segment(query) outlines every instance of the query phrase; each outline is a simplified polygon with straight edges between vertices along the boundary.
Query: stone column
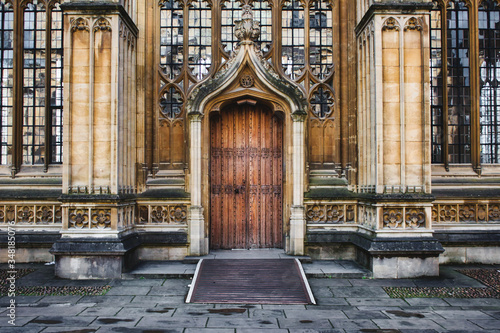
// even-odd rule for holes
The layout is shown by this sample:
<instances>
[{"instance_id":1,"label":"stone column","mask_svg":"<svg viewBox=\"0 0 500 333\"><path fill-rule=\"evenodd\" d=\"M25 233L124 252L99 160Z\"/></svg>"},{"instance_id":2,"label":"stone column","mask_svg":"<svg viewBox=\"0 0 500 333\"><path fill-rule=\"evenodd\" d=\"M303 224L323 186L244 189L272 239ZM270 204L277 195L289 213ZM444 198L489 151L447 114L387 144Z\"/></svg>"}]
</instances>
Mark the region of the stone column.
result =
<instances>
[{"instance_id":1,"label":"stone column","mask_svg":"<svg viewBox=\"0 0 500 333\"><path fill-rule=\"evenodd\" d=\"M188 114L190 122L190 180L191 206L189 212L188 228L189 232L189 255L194 256L204 255L208 253L208 241L205 232L205 223L202 204L202 188L201 181L202 177L201 144L201 130L203 115L200 111L195 111Z\"/></svg>"},{"instance_id":2,"label":"stone column","mask_svg":"<svg viewBox=\"0 0 500 333\"><path fill-rule=\"evenodd\" d=\"M306 112L297 111L291 115L292 121L292 182L293 186L292 203L290 218L290 236L289 253L296 255L305 255L305 250L304 242L306 231L306 225L304 201L305 153L305 141L304 130L305 126Z\"/></svg>"},{"instance_id":3,"label":"stone column","mask_svg":"<svg viewBox=\"0 0 500 333\"><path fill-rule=\"evenodd\" d=\"M443 247L432 237L431 213L432 197L430 193L430 125L429 86L429 13L433 4L404 1L398 3L383 1L375 4L362 3L357 28L359 68L358 79L358 138L359 174L364 176L357 189L365 194L358 213L360 225L373 236L373 243L362 253L369 253L367 260L376 277L397 278L439 274L438 256Z\"/></svg>"},{"instance_id":4,"label":"stone column","mask_svg":"<svg viewBox=\"0 0 500 333\"><path fill-rule=\"evenodd\" d=\"M135 43L138 32L136 25L121 5L104 1L87 2L67 1L61 5L64 14L64 84L64 152L62 208L63 212L62 238L51 249L56 258L56 275L66 278L119 278L127 263L124 259L135 247L135 240L127 235L133 227L135 206L135 164L131 150L135 150L135 133L128 133L135 119L136 105L129 100L135 96L133 79L135 71Z\"/></svg>"}]
</instances>

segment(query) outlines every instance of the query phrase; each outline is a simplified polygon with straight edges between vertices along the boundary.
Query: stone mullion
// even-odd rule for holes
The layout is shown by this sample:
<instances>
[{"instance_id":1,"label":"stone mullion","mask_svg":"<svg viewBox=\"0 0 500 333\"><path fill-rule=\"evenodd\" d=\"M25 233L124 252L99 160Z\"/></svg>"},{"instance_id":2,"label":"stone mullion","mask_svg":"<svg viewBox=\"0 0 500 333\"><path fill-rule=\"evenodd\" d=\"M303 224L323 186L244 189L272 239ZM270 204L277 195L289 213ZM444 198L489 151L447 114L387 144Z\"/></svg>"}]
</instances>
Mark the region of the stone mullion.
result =
<instances>
[{"instance_id":1,"label":"stone mullion","mask_svg":"<svg viewBox=\"0 0 500 333\"><path fill-rule=\"evenodd\" d=\"M442 63L442 70L443 76L442 89L443 93L442 98L442 127L443 125L442 134L442 159L446 170L449 170L449 156L448 135L449 131L448 124L448 102L447 75L448 71L447 58L447 13L446 6L442 4L441 11L441 42L442 56L441 58L445 60Z\"/></svg>"},{"instance_id":2,"label":"stone mullion","mask_svg":"<svg viewBox=\"0 0 500 333\"><path fill-rule=\"evenodd\" d=\"M340 138L341 142L340 147L340 157L342 170L346 169L348 161L348 126L348 80L343 79L340 84L340 104L339 121L341 125L341 131ZM348 32L348 19L347 0L341 0L334 5L334 6L340 14L337 16L337 20L340 24L340 70L339 77L342 78L348 77Z\"/></svg>"},{"instance_id":3,"label":"stone mullion","mask_svg":"<svg viewBox=\"0 0 500 333\"><path fill-rule=\"evenodd\" d=\"M23 45L24 41L23 31L24 13L24 6L19 5L17 2L13 2L14 19L13 64L13 93L14 97L13 99L12 148L12 159L11 172L12 178L18 172L22 163L22 129L23 83L23 70L24 56L23 58L24 49Z\"/></svg>"},{"instance_id":4,"label":"stone mullion","mask_svg":"<svg viewBox=\"0 0 500 333\"><path fill-rule=\"evenodd\" d=\"M478 12L478 1L472 1L469 10L469 35L470 43L469 47L470 57L470 70L471 80L470 84L471 94L471 139L471 159L473 170L479 174L481 173L481 164L480 160L481 156L480 145L480 119L479 115L480 107L479 60Z\"/></svg>"},{"instance_id":5,"label":"stone mullion","mask_svg":"<svg viewBox=\"0 0 500 333\"><path fill-rule=\"evenodd\" d=\"M52 16L51 18L52 7L46 5L46 22L45 37L46 41L45 50L45 105L45 120L44 124L45 128L44 147L45 151L44 166L45 173L48 169L49 164L51 160L51 131L52 127L51 106L51 45L52 40L51 38Z\"/></svg>"},{"instance_id":6,"label":"stone mullion","mask_svg":"<svg viewBox=\"0 0 500 333\"><path fill-rule=\"evenodd\" d=\"M311 74L310 59L309 55L310 49L310 19L309 15L310 9L310 5L313 3L306 2L306 5L304 5L304 55L305 53L304 62L304 86L308 95L310 91L310 80L312 76ZM324 155L323 151L322 152L322 155ZM324 156L322 158L324 161ZM322 146L322 151L323 149L323 145Z\"/></svg>"}]
</instances>

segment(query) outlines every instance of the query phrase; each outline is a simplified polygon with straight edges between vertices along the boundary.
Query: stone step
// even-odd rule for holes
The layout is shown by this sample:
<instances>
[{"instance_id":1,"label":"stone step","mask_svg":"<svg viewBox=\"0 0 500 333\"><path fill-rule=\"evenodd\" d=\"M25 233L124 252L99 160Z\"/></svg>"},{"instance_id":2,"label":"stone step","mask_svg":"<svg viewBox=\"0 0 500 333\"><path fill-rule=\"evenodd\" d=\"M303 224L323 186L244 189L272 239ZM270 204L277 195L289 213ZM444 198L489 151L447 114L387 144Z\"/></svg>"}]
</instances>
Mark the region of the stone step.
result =
<instances>
[{"instance_id":1,"label":"stone step","mask_svg":"<svg viewBox=\"0 0 500 333\"><path fill-rule=\"evenodd\" d=\"M126 279L155 278L183 278L188 279L193 277L199 259L206 259L207 255L199 258L192 256L192 263L187 263L183 261L144 261L140 263L130 271L122 274L122 278ZM324 260L312 261L309 257L305 257L306 262L301 262L307 278L371 278L373 273L353 261L345 260Z\"/></svg>"}]
</instances>

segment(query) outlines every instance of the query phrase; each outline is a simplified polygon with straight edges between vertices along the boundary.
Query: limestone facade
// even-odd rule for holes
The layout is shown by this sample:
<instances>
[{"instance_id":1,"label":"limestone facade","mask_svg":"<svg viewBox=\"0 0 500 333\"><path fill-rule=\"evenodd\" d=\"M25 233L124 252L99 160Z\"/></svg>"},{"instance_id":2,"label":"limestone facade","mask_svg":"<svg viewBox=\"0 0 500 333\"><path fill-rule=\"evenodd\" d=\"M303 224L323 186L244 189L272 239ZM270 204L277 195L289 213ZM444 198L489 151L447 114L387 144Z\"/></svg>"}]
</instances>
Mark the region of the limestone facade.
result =
<instances>
[{"instance_id":1,"label":"limestone facade","mask_svg":"<svg viewBox=\"0 0 500 333\"><path fill-rule=\"evenodd\" d=\"M6 144L6 160L0 159L0 230L6 232L9 222L14 222L18 238L17 262L55 261L58 276L70 278L102 278L117 277L141 260L181 260L187 256L198 256L210 253L214 219L213 154L211 119L232 105L262 105L282 120L283 128L281 185L272 192L281 198L280 214L283 246L287 253L321 259L353 259L372 269L375 277L390 278L438 275L440 263L498 262L500 202L498 162L479 164L480 128L471 126L471 163L440 162L432 156L437 143L434 97L435 22L441 1L334 0L312 1L256 1L112 0L6 1L2 4L2 30L22 37L30 11L39 13L36 20L50 22L54 9L62 12L63 70L62 163L48 157L55 146L52 134L55 120L45 122L45 162L28 164L23 159L23 116L13 116L12 142ZM24 111L26 60L23 70L23 41L13 37L13 65L1 67L3 78L12 78L12 105L3 94L2 106L11 105L14 115ZM471 68L473 96L479 96L479 52L472 53ZM226 184L225 200L234 200L238 189L249 189L251 184ZM479 35L476 12L469 21L471 37ZM468 111L473 116L482 108L479 104ZM7 248L1 248L1 259L7 261ZM53 106L43 106L48 118ZM268 158L264 147L258 158ZM11 51L4 46L2 60ZM55 85L47 78L45 87ZM45 88L45 96L50 97L50 88ZM262 182L261 193L269 186ZM236 205L225 213L236 212Z\"/></svg>"}]
</instances>

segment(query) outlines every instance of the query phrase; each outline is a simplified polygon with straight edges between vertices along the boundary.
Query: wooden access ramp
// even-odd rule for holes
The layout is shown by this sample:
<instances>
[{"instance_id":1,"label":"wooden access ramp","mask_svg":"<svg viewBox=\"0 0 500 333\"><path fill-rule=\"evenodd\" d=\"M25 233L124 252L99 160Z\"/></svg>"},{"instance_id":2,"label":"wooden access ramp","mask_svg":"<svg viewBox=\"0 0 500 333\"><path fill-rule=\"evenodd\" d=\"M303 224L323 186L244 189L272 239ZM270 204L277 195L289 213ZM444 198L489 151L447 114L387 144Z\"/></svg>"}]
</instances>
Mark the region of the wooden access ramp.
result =
<instances>
[{"instance_id":1,"label":"wooden access ramp","mask_svg":"<svg viewBox=\"0 0 500 333\"><path fill-rule=\"evenodd\" d=\"M268 304L316 304L300 262L296 259L200 259L185 303L215 303Z\"/></svg>"}]
</instances>

